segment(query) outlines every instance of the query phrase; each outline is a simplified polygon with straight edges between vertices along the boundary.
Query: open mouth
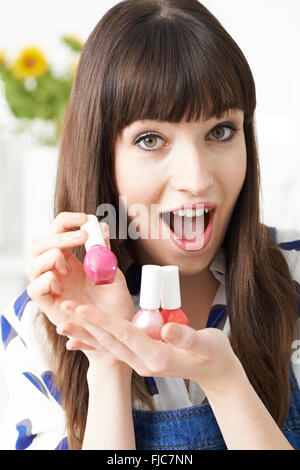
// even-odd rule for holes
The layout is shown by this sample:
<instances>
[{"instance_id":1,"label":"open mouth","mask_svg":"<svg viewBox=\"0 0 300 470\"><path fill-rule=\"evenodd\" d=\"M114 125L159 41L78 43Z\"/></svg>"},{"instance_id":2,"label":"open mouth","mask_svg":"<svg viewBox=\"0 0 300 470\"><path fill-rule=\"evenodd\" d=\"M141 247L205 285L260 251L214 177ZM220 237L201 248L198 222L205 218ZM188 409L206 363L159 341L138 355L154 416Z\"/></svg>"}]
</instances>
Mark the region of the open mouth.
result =
<instances>
[{"instance_id":1,"label":"open mouth","mask_svg":"<svg viewBox=\"0 0 300 470\"><path fill-rule=\"evenodd\" d=\"M163 220L169 227L171 231L179 237L184 239L185 229L190 233L192 229L195 237L202 235L195 233L196 228L203 229L203 217L204 219L204 232L206 231L209 224L211 218L215 210L215 209L207 211L207 214L205 211L203 216L197 216L191 217L175 215L173 212L167 213L162 213L161 216ZM189 241L192 241L190 237L189 236Z\"/></svg>"}]
</instances>

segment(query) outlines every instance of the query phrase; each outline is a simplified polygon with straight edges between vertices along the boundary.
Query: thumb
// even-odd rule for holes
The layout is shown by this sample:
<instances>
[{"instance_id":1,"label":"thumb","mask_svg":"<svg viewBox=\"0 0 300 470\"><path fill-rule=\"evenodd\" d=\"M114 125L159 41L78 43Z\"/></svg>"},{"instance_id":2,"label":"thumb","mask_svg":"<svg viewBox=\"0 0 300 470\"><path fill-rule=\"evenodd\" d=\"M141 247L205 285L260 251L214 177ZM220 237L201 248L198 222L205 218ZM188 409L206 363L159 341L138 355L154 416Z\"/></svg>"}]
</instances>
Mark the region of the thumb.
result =
<instances>
[{"instance_id":1,"label":"thumb","mask_svg":"<svg viewBox=\"0 0 300 470\"><path fill-rule=\"evenodd\" d=\"M204 358L207 358L211 356L216 344L214 344L220 340L218 333L213 330L215 329L204 329L198 331L186 325L171 322L164 325L161 331L161 338L177 347L191 352Z\"/></svg>"},{"instance_id":2,"label":"thumb","mask_svg":"<svg viewBox=\"0 0 300 470\"><path fill-rule=\"evenodd\" d=\"M103 235L106 247L106 249L107 247L110 251L111 249L109 234L109 226L107 223L103 222L99 222L100 229Z\"/></svg>"}]
</instances>

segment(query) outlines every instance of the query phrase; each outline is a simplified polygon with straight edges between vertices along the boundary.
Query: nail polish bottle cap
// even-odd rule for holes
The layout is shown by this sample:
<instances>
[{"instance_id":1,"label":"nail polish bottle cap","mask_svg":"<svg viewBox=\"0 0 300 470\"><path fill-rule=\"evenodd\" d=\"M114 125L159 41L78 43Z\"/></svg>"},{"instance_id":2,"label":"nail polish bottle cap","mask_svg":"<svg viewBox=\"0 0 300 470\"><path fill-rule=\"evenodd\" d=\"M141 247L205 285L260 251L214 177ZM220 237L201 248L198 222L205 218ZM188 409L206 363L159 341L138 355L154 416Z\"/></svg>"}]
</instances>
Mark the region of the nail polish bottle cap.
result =
<instances>
[{"instance_id":1,"label":"nail polish bottle cap","mask_svg":"<svg viewBox=\"0 0 300 470\"><path fill-rule=\"evenodd\" d=\"M178 266L163 266L161 274L161 305L162 309L170 310L180 308L181 306L180 284L179 279L179 271Z\"/></svg>"},{"instance_id":2,"label":"nail polish bottle cap","mask_svg":"<svg viewBox=\"0 0 300 470\"><path fill-rule=\"evenodd\" d=\"M88 221L80 227L88 232L88 238L85 244L85 248L87 252L88 252L91 247L97 245L101 245L105 247L106 247L106 245L99 225L98 218L94 215L89 214L91 215L88 215Z\"/></svg>"},{"instance_id":3,"label":"nail polish bottle cap","mask_svg":"<svg viewBox=\"0 0 300 470\"><path fill-rule=\"evenodd\" d=\"M160 295L161 273L161 267L156 265L143 265L142 268L141 278L140 301L140 307L146 309L150 309L152 310L160 308Z\"/></svg>"}]
</instances>

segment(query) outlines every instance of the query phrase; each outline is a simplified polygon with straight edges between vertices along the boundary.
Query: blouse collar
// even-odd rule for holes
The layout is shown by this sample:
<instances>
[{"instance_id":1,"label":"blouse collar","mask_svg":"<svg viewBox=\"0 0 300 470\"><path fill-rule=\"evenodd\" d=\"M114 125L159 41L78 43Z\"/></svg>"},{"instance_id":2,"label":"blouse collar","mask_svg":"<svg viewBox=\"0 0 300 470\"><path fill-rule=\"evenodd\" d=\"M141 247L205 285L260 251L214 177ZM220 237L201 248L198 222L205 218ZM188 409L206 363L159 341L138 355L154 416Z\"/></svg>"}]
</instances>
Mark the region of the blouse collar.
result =
<instances>
[{"instance_id":1,"label":"blouse collar","mask_svg":"<svg viewBox=\"0 0 300 470\"><path fill-rule=\"evenodd\" d=\"M128 288L130 293L135 296L139 294L140 290L142 266L135 262L134 262L124 244L123 248L124 252L123 265L123 272L124 272ZM225 277L226 257L224 248L220 247L210 264L209 269L217 280L223 285L225 286Z\"/></svg>"}]
</instances>

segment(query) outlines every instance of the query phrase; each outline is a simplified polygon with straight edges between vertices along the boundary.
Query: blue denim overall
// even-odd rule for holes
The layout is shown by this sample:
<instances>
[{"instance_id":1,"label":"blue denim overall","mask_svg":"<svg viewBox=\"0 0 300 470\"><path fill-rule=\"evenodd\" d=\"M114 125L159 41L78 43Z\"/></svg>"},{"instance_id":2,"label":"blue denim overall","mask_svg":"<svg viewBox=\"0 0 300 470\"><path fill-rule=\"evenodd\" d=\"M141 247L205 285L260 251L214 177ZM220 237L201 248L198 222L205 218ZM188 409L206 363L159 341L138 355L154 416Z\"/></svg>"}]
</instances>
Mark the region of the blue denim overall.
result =
<instances>
[{"instance_id":1,"label":"blue denim overall","mask_svg":"<svg viewBox=\"0 0 300 470\"><path fill-rule=\"evenodd\" d=\"M159 411L148 411L132 409L133 418L137 450L194 450L227 450L222 434L209 403L205 403L185 408ZM290 382L291 392L289 413L282 429L283 433L294 449L300 450L300 391L292 367L290 367ZM217 327L226 314L226 306L219 309L211 309L207 327ZM129 284L132 288L132 293L136 294L139 290L141 268L135 264L131 269ZM145 380L151 394L155 394L155 380L148 376ZM297 288L299 295L298 311L300 314L300 288L298 283ZM269 227L271 232L276 240L276 228Z\"/></svg>"},{"instance_id":2,"label":"blue denim overall","mask_svg":"<svg viewBox=\"0 0 300 470\"><path fill-rule=\"evenodd\" d=\"M186 408L161 411L149 411L133 410L133 415L136 444L136 450L166 450L227 450L223 437L212 410L208 402L198 405ZM300 391L291 367L290 372L291 396L289 413L282 429L283 433L294 449L300 450Z\"/></svg>"}]
</instances>

